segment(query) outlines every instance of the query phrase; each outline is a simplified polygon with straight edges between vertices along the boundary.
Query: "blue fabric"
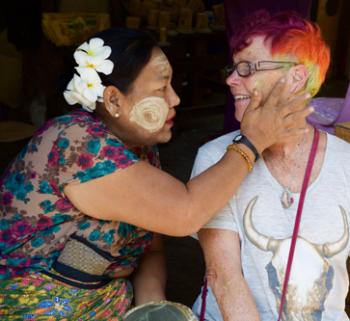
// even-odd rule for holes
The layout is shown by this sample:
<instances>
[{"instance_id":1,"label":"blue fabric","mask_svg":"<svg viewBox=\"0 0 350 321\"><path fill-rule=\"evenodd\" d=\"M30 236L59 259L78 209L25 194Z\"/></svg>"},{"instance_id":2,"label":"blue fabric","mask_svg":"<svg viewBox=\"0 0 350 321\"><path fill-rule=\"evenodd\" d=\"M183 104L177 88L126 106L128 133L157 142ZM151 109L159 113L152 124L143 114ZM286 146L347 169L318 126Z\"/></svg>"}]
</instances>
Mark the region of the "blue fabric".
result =
<instances>
[{"instance_id":1,"label":"blue fabric","mask_svg":"<svg viewBox=\"0 0 350 321\"><path fill-rule=\"evenodd\" d=\"M210 287L208 287L208 290L206 300L205 321L223 321L223 319L218 305L214 295ZM202 286L201 291L193 305L192 310L194 313L198 318L199 320L201 310L202 302L202 297L201 299L203 288Z\"/></svg>"}]
</instances>

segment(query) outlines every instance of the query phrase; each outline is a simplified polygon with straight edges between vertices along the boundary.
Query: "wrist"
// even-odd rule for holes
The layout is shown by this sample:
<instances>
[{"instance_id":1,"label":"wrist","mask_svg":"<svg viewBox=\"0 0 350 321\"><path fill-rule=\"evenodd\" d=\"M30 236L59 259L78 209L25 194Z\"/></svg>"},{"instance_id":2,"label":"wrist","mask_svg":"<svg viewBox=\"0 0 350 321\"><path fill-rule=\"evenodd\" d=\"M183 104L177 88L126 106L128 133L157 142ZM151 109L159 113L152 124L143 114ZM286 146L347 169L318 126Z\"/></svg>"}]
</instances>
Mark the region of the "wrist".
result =
<instances>
[{"instance_id":1,"label":"wrist","mask_svg":"<svg viewBox=\"0 0 350 321\"><path fill-rule=\"evenodd\" d=\"M233 143L227 146L227 151L233 151L239 154L242 158L246 164L248 172L251 172L253 168L254 164L253 160L251 159L254 159L254 152L253 154L251 150L250 151L253 155L251 158L248 153L247 153L243 150L243 146L242 149L239 145L245 146L244 147L248 150L250 149L246 146L242 144Z\"/></svg>"},{"instance_id":2,"label":"wrist","mask_svg":"<svg viewBox=\"0 0 350 321\"><path fill-rule=\"evenodd\" d=\"M242 134L239 134L235 136L232 141L232 144L236 145L240 145L240 149L242 149L246 154L250 155L250 160L253 160L251 161L256 162L260 157L260 153L259 151L253 142L247 136Z\"/></svg>"},{"instance_id":3,"label":"wrist","mask_svg":"<svg viewBox=\"0 0 350 321\"><path fill-rule=\"evenodd\" d=\"M249 157L249 158L254 165L255 160L256 161L254 152L248 147L245 145L240 143L236 145Z\"/></svg>"},{"instance_id":4,"label":"wrist","mask_svg":"<svg viewBox=\"0 0 350 321\"><path fill-rule=\"evenodd\" d=\"M259 155L262 155L263 151L271 145L271 141L270 143L267 138L268 138L267 135L258 128L250 126L245 126L241 124L240 131L240 132L243 136L247 137L250 142L254 145Z\"/></svg>"}]
</instances>

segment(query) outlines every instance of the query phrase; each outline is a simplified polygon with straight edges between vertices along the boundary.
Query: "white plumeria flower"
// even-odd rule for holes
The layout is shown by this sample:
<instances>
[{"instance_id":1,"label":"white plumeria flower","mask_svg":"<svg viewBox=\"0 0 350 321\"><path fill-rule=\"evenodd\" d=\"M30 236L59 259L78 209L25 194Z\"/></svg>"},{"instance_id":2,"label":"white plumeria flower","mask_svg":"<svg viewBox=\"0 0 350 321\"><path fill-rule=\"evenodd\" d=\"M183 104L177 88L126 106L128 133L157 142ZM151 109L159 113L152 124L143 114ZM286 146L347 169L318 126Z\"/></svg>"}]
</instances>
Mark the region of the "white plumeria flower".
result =
<instances>
[{"instance_id":1,"label":"white plumeria flower","mask_svg":"<svg viewBox=\"0 0 350 321\"><path fill-rule=\"evenodd\" d=\"M75 78L81 78L77 75L74 75L74 77L69 83L65 92L64 90L64 97L68 104L73 105L78 103L79 104L86 110L90 112L94 112L93 111L96 107L96 102L94 101L90 101L84 97L83 98L82 94L75 90L74 85L74 83L81 81L81 80Z\"/></svg>"},{"instance_id":2,"label":"white plumeria flower","mask_svg":"<svg viewBox=\"0 0 350 321\"><path fill-rule=\"evenodd\" d=\"M111 53L111 46L103 46L104 42L101 38L91 38L89 42L84 43L78 47L74 54L74 57L79 67L84 68L90 68L95 69L99 72L101 72L107 75L112 73L114 65L112 61L107 59Z\"/></svg>"},{"instance_id":3,"label":"white plumeria flower","mask_svg":"<svg viewBox=\"0 0 350 321\"><path fill-rule=\"evenodd\" d=\"M79 72L80 76L74 74L73 78L68 85L67 89L64 93L64 96L68 104L72 105L77 103L81 104L83 108L90 112L96 109L96 100L100 101L103 96L103 92L105 88L102 84L97 72L93 69L89 68L82 68L76 67L77 71Z\"/></svg>"}]
</instances>

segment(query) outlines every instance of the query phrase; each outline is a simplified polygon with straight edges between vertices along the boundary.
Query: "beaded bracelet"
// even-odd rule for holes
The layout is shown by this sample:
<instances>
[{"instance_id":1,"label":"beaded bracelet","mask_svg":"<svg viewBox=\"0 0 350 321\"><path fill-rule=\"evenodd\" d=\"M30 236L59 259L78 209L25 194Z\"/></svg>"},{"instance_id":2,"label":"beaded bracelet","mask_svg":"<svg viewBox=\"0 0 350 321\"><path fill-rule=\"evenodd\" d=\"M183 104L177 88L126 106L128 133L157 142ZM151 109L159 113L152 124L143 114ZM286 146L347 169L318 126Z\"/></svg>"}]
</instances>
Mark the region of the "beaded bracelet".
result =
<instances>
[{"instance_id":1,"label":"beaded bracelet","mask_svg":"<svg viewBox=\"0 0 350 321\"><path fill-rule=\"evenodd\" d=\"M253 168L253 163L247 154L236 144L231 144L227 146L227 151L232 150L240 154L244 160L247 166L248 172L251 172Z\"/></svg>"}]
</instances>

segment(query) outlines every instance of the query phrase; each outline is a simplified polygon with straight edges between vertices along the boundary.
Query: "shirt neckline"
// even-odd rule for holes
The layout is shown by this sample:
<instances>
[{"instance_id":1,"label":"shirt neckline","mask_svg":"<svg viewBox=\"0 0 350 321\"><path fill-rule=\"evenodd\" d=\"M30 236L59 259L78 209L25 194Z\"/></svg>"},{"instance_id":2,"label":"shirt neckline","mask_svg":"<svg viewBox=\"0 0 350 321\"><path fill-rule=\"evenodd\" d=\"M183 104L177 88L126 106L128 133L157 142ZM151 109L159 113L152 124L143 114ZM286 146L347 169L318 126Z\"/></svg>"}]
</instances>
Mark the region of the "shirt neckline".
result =
<instances>
[{"instance_id":1,"label":"shirt neckline","mask_svg":"<svg viewBox=\"0 0 350 321\"><path fill-rule=\"evenodd\" d=\"M321 179L324 174L323 173L327 170L325 169L328 165L329 153L329 148L330 136L327 132L326 135L326 142L325 153L322 165L319 173L316 179L309 185L307 189L308 191L313 190L318 183ZM260 161L262 168L269 180L273 185L276 189L282 192L284 190L284 186L280 184L276 178L274 177L268 168L262 156ZM299 192L290 192L294 197L295 198L299 198L300 194L300 190ZM300 185L300 189L301 191L301 187Z\"/></svg>"}]
</instances>

